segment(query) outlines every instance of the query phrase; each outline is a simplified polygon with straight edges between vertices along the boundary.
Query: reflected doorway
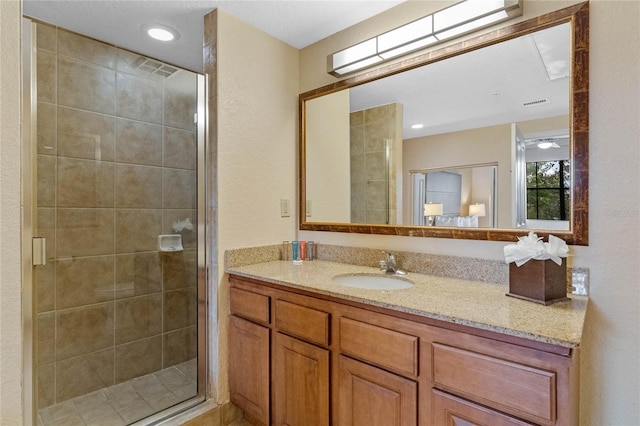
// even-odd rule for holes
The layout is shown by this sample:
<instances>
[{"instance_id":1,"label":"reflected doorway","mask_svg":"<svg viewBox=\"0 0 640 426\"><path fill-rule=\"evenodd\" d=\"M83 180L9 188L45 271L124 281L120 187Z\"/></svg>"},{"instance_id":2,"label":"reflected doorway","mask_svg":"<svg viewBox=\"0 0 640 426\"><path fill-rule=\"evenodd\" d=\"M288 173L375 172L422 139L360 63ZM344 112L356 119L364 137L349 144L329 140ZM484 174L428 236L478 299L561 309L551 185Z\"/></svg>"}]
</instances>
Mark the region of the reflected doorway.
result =
<instances>
[{"instance_id":1,"label":"reflected doorway","mask_svg":"<svg viewBox=\"0 0 640 426\"><path fill-rule=\"evenodd\" d=\"M442 204L441 210L431 223L437 226L462 227L495 227L497 222L497 205L496 188L498 164L484 164L482 165L465 165L456 167L421 170L414 170L410 172L412 185L412 225L425 226L429 224L428 216L425 216L425 205L432 204Z\"/></svg>"}]
</instances>

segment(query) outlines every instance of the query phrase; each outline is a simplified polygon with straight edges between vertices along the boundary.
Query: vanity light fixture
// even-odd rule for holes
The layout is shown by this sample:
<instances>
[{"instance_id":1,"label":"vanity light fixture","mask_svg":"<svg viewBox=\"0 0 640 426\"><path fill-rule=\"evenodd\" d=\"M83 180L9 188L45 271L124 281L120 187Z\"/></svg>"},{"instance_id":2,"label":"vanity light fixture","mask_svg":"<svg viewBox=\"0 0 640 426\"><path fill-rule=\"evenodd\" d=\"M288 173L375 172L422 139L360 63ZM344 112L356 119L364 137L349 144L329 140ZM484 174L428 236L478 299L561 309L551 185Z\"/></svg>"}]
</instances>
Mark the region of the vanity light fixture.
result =
<instances>
[{"instance_id":1,"label":"vanity light fixture","mask_svg":"<svg viewBox=\"0 0 640 426\"><path fill-rule=\"evenodd\" d=\"M354 72L391 59L500 22L522 15L522 0L464 0L451 6L345 49L327 56L327 72L337 77Z\"/></svg>"},{"instance_id":2,"label":"vanity light fixture","mask_svg":"<svg viewBox=\"0 0 640 426\"><path fill-rule=\"evenodd\" d=\"M167 42L179 39L179 33L174 29L162 24L151 23L143 25L143 29L147 35L156 40Z\"/></svg>"}]
</instances>

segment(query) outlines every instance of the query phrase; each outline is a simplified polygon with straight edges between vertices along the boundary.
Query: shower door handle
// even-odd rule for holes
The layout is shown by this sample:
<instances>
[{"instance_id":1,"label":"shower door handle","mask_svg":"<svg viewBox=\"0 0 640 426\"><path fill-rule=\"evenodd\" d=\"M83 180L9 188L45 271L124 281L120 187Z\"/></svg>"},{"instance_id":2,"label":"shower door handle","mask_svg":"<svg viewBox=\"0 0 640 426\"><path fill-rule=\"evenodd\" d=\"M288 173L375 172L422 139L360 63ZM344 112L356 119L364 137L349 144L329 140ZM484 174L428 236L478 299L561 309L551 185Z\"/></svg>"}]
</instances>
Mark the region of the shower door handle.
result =
<instances>
[{"instance_id":1,"label":"shower door handle","mask_svg":"<svg viewBox=\"0 0 640 426\"><path fill-rule=\"evenodd\" d=\"M32 237L32 262L33 266L44 266L46 263L46 238L42 237Z\"/></svg>"}]
</instances>

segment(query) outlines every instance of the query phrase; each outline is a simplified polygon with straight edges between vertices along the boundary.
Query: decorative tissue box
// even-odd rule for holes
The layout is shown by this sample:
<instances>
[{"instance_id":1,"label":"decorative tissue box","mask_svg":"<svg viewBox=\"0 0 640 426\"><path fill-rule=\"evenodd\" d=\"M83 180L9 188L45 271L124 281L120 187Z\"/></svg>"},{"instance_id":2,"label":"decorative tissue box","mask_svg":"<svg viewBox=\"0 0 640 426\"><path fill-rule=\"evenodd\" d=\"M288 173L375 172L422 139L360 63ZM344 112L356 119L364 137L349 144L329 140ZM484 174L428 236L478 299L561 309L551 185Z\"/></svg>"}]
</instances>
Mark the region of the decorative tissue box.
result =
<instances>
[{"instance_id":1,"label":"decorative tissue box","mask_svg":"<svg viewBox=\"0 0 640 426\"><path fill-rule=\"evenodd\" d=\"M537 303L547 305L567 300L567 268L566 259L562 259L562 264L558 265L551 260L530 260L518 267L515 263L509 263L509 293L506 295Z\"/></svg>"}]
</instances>

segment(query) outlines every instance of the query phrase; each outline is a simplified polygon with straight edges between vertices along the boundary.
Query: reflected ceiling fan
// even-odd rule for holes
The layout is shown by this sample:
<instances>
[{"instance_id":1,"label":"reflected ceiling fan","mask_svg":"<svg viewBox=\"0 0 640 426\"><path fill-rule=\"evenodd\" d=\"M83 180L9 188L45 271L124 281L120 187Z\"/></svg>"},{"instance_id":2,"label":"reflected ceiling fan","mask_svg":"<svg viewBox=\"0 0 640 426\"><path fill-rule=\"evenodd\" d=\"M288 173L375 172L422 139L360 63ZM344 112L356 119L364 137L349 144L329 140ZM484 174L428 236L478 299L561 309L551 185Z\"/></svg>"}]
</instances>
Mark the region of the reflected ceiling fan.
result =
<instances>
[{"instance_id":1,"label":"reflected ceiling fan","mask_svg":"<svg viewBox=\"0 0 640 426\"><path fill-rule=\"evenodd\" d=\"M525 145L527 148L534 145L539 149L560 148L556 140L563 139L568 139L568 136L555 136L553 137L548 137L529 139L525 140Z\"/></svg>"}]
</instances>

